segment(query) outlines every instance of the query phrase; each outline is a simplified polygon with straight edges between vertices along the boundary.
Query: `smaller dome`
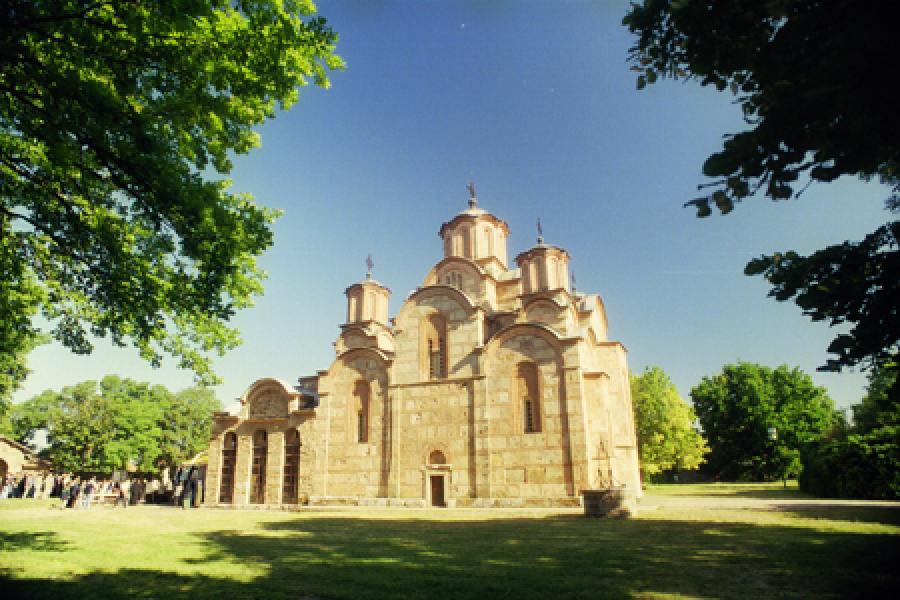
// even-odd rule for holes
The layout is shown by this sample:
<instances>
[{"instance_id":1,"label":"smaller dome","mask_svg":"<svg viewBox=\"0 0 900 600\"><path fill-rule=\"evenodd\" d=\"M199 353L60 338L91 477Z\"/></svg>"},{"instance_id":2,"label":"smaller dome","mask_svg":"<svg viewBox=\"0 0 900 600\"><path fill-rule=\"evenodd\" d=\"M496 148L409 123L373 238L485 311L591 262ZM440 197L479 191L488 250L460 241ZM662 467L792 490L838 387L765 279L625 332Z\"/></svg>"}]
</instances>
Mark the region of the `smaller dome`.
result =
<instances>
[{"instance_id":1,"label":"smaller dome","mask_svg":"<svg viewBox=\"0 0 900 600\"><path fill-rule=\"evenodd\" d=\"M506 243L509 233L509 229L506 223L489 212L477 206L477 199L474 194L474 187L471 183L468 187L470 194L469 207L459 213L451 220L442 224L438 234L444 242L444 258L457 257L469 259L481 263L496 261L505 267L507 263L506 254Z\"/></svg>"}]
</instances>

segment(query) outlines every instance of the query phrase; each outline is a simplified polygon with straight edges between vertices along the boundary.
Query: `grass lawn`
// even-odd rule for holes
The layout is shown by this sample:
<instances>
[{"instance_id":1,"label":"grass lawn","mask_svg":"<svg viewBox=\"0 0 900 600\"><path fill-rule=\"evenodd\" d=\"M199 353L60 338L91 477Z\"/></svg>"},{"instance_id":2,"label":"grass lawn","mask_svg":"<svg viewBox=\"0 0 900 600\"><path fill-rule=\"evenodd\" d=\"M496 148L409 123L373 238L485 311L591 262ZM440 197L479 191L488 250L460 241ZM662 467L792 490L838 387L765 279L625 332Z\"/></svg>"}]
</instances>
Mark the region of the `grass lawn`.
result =
<instances>
[{"instance_id":1,"label":"grass lawn","mask_svg":"<svg viewBox=\"0 0 900 600\"><path fill-rule=\"evenodd\" d=\"M579 513L523 510L310 509L295 513L201 509L190 511L162 507L94 508L89 511L68 511L20 500L0 501L0 598L256 598L552 598L828 598L887 598L900 596L900 506L839 505L814 501L778 485L710 485L652 486L642 502L643 512L633 520L598 520L581 517Z\"/></svg>"}]
</instances>

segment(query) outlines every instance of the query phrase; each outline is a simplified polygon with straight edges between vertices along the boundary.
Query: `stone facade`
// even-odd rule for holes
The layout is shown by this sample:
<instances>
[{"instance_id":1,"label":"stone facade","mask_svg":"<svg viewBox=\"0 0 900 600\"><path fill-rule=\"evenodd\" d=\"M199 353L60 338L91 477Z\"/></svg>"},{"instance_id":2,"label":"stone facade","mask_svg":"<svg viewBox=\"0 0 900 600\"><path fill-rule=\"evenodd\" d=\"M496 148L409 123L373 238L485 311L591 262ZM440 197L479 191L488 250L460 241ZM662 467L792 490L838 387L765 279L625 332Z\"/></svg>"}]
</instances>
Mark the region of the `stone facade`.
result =
<instances>
[{"instance_id":1,"label":"stone facade","mask_svg":"<svg viewBox=\"0 0 900 600\"><path fill-rule=\"evenodd\" d=\"M210 447L206 502L211 505L359 504L413 506L578 506L582 490L620 486L640 495L637 452L625 349L619 342L608 341L605 308L599 296L577 293L569 287L568 252L542 242L517 256L515 269L508 266L506 256L507 224L479 207L473 194L468 208L440 228L445 253L418 289L409 296L394 319L388 320L389 290L369 276L346 289L348 317L334 346L338 355L328 370L300 379L295 387L273 378L255 382L242 397L239 416L217 413Z\"/></svg>"}]
</instances>

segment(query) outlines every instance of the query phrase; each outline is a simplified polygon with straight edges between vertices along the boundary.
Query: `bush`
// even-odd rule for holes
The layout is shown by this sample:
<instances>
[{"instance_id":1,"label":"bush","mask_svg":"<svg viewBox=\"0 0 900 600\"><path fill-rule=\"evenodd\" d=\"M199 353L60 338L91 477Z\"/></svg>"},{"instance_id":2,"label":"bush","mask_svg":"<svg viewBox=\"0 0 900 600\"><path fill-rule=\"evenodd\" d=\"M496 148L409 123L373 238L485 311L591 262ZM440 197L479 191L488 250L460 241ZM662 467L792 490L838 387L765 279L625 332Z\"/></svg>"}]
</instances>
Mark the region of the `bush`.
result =
<instances>
[{"instance_id":1,"label":"bush","mask_svg":"<svg viewBox=\"0 0 900 600\"><path fill-rule=\"evenodd\" d=\"M799 480L801 490L819 496L845 498L900 499L900 425L888 425L864 434L852 434L842 438L808 444L801 451L802 471Z\"/></svg>"}]
</instances>

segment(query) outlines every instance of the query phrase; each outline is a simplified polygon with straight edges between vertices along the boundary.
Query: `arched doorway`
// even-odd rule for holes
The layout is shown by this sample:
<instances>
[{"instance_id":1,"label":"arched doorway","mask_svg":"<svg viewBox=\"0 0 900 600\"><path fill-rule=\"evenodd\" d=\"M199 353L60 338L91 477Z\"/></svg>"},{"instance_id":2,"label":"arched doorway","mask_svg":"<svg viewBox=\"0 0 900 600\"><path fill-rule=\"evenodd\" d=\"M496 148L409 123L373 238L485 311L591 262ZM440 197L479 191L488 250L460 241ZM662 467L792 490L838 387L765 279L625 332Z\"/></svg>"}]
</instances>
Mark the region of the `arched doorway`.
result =
<instances>
[{"instance_id":1,"label":"arched doorway","mask_svg":"<svg viewBox=\"0 0 900 600\"><path fill-rule=\"evenodd\" d=\"M289 429L285 434L283 482L282 499L282 503L287 504L296 504L298 500L299 467L300 449L300 439L299 432L295 429Z\"/></svg>"},{"instance_id":2,"label":"arched doorway","mask_svg":"<svg viewBox=\"0 0 900 600\"><path fill-rule=\"evenodd\" d=\"M224 435L222 455L222 464L219 499L219 503L231 504L233 500L237 444L237 438L235 432L229 432Z\"/></svg>"},{"instance_id":3,"label":"arched doorway","mask_svg":"<svg viewBox=\"0 0 900 600\"><path fill-rule=\"evenodd\" d=\"M251 476L251 490L250 503L255 504L261 504L265 503L266 472L267 454L268 447L267 432L264 430L257 430L253 435L252 461Z\"/></svg>"},{"instance_id":4,"label":"arched doorway","mask_svg":"<svg viewBox=\"0 0 900 600\"><path fill-rule=\"evenodd\" d=\"M449 470L449 466L445 454L440 450L433 450L429 455L426 470L426 478L427 494L428 504L433 507L447 507L447 501L446 494Z\"/></svg>"}]
</instances>

